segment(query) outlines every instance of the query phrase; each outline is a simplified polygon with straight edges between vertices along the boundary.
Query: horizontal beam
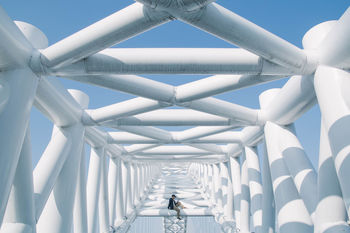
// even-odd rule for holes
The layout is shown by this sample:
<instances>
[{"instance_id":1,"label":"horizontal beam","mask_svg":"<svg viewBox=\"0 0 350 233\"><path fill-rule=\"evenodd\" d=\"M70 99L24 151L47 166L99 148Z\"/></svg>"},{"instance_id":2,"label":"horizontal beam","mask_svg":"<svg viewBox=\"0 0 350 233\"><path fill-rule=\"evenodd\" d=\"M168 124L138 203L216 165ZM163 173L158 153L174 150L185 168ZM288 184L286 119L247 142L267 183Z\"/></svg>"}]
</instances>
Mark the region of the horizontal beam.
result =
<instances>
[{"instance_id":1,"label":"horizontal beam","mask_svg":"<svg viewBox=\"0 0 350 233\"><path fill-rule=\"evenodd\" d=\"M149 8L139 3L135 3L89 26L62 40L41 51L42 55L42 62L44 66L51 67L58 67L73 63L92 54L132 37L170 20L169 14L162 12L156 12Z\"/></svg>"},{"instance_id":2,"label":"horizontal beam","mask_svg":"<svg viewBox=\"0 0 350 233\"><path fill-rule=\"evenodd\" d=\"M130 116L162 108L171 105L165 103L149 99L139 97L135 98L121 102L107 106L92 110L86 110L87 114L83 120L85 124L89 125L93 125L98 123L107 122L106 124L108 127L108 121L112 121L113 126L113 120L116 119Z\"/></svg>"},{"instance_id":3,"label":"horizontal beam","mask_svg":"<svg viewBox=\"0 0 350 233\"><path fill-rule=\"evenodd\" d=\"M143 136L159 140L161 143L164 139L165 142L174 140L171 133L167 131L156 127L148 126L117 126L119 127L114 127L120 130L125 131L142 136Z\"/></svg>"},{"instance_id":4,"label":"horizontal beam","mask_svg":"<svg viewBox=\"0 0 350 233\"><path fill-rule=\"evenodd\" d=\"M264 29L221 6L215 3L211 3L196 13L196 15L183 13L181 10L171 11L174 16L181 20L231 43L248 50L272 62L288 68L292 71L301 72L307 72L311 73L316 69L316 64L310 64L304 51L292 44Z\"/></svg>"},{"instance_id":5,"label":"horizontal beam","mask_svg":"<svg viewBox=\"0 0 350 233\"><path fill-rule=\"evenodd\" d=\"M211 97L207 97L209 98L205 98L198 100L183 103L178 105L195 110L204 112L215 115L232 119L236 121L240 121L247 124L259 124L258 110L242 106L222 100Z\"/></svg>"},{"instance_id":6,"label":"horizontal beam","mask_svg":"<svg viewBox=\"0 0 350 233\"><path fill-rule=\"evenodd\" d=\"M205 150L191 147L192 146L160 146L155 148L154 148L143 151L138 153L138 155L204 155L213 154ZM220 152L222 153L217 153L219 154L223 154L226 152Z\"/></svg>"},{"instance_id":7,"label":"horizontal beam","mask_svg":"<svg viewBox=\"0 0 350 233\"><path fill-rule=\"evenodd\" d=\"M238 128L239 124L235 125L225 126L200 126L188 129L183 131L177 132L172 132L174 140L178 142L183 142L207 136L212 135L230 130L236 128Z\"/></svg>"},{"instance_id":8,"label":"horizontal beam","mask_svg":"<svg viewBox=\"0 0 350 233\"><path fill-rule=\"evenodd\" d=\"M128 125L151 126L197 126L225 126L234 124L238 124L234 120L198 111L187 109L161 109L145 113L135 115L131 117L127 117L108 122L109 125L115 124L116 125Z\"/></svg>"},{"instance_id":9,"label":"horizontal beam","mask_svg":"<svg viewBox=\"0 0 350 233\"><path fill-rule=\"evenodd\" d=\"M236 48L110 48L88 57L84 61L80 61L68 66L57 69L53 69L48 72L52 75L61 76L103 75L116 74L239 74L262 75L279 75L288 76L294 73L288 69L270 62L244 49Z\"/></svg>"},{"instance_id":10,"label":"horizontal beam","mask_svg":"<svg viewBox=\"0 0 350 233\"><path fill-rule=\"evenodd\" d=\"M110 137L108 140L108 143L113 144L158 144L159 142L159 140L131 133L127 132L111 132L109 133Z\"/></svg>"},{"instance_id":11,"label":"horizontal beam","mask_svg":"<svg viewBox=\"0 0 350 233\"><path fill-rule=\"evenodd\" d=\"M159 144L160 142L159 140L143 136L142 136L127 132L110 132L109 134L108 143L113 144L150 144ZM229 132L224 132L202 137L198 139L191 139L185 142L190 143L241 143L241 137L242 135L240 131L227 131ZM177 142L175 139L170 141L161 140L161 144L171 144ZM179 132L169 132L172 134L175 134Z\"/></svg>"},{"instance_id":12,"label":"horizontal beam","mask_svg":"<svg viewBox=\"0 0 350 233\"><path fill-rule=\"evenodd\" d=\"M225 161L229 158L225 155L218 155L214 154L204 155L137 155L137 154L132 157L134 161L135 160L144 160L166 162L173 162L180 161L184 162L189 161L202 161L200 162L207 161Z\"/></svg>"}]
</instances>

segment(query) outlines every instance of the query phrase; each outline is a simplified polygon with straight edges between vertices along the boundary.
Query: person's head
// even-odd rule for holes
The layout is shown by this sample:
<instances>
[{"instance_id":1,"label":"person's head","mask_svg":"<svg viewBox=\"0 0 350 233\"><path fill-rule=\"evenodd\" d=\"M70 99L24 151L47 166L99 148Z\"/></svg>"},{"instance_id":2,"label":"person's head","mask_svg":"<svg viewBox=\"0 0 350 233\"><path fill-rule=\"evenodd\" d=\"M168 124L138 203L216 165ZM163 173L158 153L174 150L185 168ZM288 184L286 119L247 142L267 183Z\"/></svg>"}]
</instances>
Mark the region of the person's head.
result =
<instances>
[{"instance_id":1,"label":"person's head","mask_svg":"<svg viewBox=\"0 0 350 233\"><path fill-rule=\"evenodd\" d=\"M175 199L176 197L177 196L173 194L172 197L172 199Z\"/></svg>"}]
</instances>

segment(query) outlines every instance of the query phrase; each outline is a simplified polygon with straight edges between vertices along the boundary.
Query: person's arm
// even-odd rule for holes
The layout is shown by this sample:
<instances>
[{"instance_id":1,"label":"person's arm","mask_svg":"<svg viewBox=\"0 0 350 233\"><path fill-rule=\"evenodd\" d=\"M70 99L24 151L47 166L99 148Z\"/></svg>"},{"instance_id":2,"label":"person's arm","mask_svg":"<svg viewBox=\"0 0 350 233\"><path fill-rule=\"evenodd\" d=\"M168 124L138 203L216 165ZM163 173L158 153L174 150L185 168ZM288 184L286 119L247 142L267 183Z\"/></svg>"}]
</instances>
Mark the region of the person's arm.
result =
<instances>
[{"instance_id":1,"label":"person's arm","mask_svg":"<svg viewBox=\"0 0 350 233\"><path fill-rule=\"evenodd\" d=\"M171 201L169 198L168 209L170 209Z\"/></svg>"}]
</instances>

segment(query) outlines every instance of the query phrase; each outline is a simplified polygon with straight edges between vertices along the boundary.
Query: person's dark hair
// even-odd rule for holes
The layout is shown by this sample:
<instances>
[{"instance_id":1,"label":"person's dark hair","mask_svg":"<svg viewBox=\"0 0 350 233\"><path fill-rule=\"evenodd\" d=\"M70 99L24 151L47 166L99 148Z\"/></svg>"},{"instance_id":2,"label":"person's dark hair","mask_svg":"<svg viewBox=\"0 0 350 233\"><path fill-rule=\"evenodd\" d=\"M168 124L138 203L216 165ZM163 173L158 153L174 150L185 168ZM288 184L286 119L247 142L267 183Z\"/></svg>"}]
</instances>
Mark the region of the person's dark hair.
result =
<instances>
[{"instance_id":1,"label":"person's dark hair","mask_svg":"<svg viewBox=\"0 0 350 233\"><path fill-rule=\"evenodd\" d=\"M177 196L173 194L172 197L176 197Z\"/></svg>"}]
</instances>

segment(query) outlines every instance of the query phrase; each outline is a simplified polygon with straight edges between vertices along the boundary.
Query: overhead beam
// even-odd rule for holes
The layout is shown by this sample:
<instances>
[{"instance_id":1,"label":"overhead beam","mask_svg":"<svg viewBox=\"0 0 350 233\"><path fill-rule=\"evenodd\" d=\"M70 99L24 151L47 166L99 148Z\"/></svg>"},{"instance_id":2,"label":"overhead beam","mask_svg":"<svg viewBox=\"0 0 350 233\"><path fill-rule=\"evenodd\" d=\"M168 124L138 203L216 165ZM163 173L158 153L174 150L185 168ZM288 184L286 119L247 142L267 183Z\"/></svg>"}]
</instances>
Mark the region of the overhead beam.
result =
<instances>
[{"instance_id":1,"label":"overhead beam","mask_svg":"<svg viewBox=\"0 0 350 233\"><path fill-rule=\"evenodd\" d=\"M288 76L295 73L284 67L268 61L246 50L238 48L110 48L88 57L82 61L79 61L68 66L56 69L52 69L47 72L53 75L62 76L74 79L79 79L84 80L84 77L68 77L70 76L97 75L93 77L97 79L104 77L98 75L121 74L232 74L265 75L273 75Z\"/></svg>"},{"instance_id":2,"label":"overhead beam","mask_svg":"<svg viewBox=\"0 0 350 233\"><path fill-rule=\"evenodd\" d=\"M108 122L108 126L113 124L118 125L127 125L150 126L222 126L235 125L238 123L232 119L230 119L194 110L188 109L161 109L135 115L131 117L127 117Z\"/></svg>"},{"instance_id":3,"label":"overhead beam","mask_svg":"<svg viewBox=\"0 0 350 233\"><path fill-rule=\"evenodd\" d=\"M224 40L254 53L270 61L290 69L292 71L306 73L313 73L316 67L316 63L311 63L306 54L303 50L273 34L227 9L215 3L212 3L201 9L196 15L184 13L182 10L170 10L172 14L179 19L194 26L218 37Z\"/></svg>"},{"instance_id":4,"label":"overhead beam","mask_svg":"<svg viewBox=\"0 0 350 233\"><path fill-rule=\"evenodd\" d=\"M97 124L103 122L107 122L106 125L109 125L108 121L116 119L130 116L162 108L171 105L165 103L149 99L139 97L114 104L96 109L90 110L86 110L86 114L87 113L83 119L85 124L90 125ZM114 126L113 121L111 126Z\"/></svg>"},{"instance_id":5,"label":"overhead beam","mask_svg":"<svg viewBox=\"0 0 350 233\"><path fill-rule=\"evenodd\" d=\"M173 137L176 142L182 142L192 140L203 137L223 132L239 127L236 125L232 125L230 126L215 126L217 127L211 126L200 126L179 132L172 132Z\"/></svg>"},{"instance_id":6,"label":"overhead beam","mask_svg":"<svg viewBox=\"0 0 350 233\"><path fill-rule=\"evenodd\" d=\"M148 126L143 126L145 127L139 126L120 126L115 128L125 131L142 136L143 136L159 140L161 143L164 139L164 141L172 141L173 139L171 133L165 130L163 130L159 128Z\"/></svg>"},{"instance_id":7,"label":"overhead beam","mask_svg":"<svg viewBox=\"0 0 350 233\"><path fill-rule=\"evenodd\" d=\"M164 12L155 11L139 3L135 3L95 23L58 42L41 51L42 56L41 61L45 67L58 67L70 64L106 48L118 43L166 22L170 20L170 15Z\"/></svg>"},{"instance_id":8,"label":"overhead beam","mask_svg":"<svg viewBox=\"0 0 350 233\"><path fill-rule=\"evenodd\" d=\"M211 151L211 153L205 150L201 149L194 148L190 146L160 146L155 148L154 148L143 151L138 153L140 155L204 155L213 154ZM222 151L221 153L216 153L219 154L223 154L226 152Z\"/></svg>"},{"instance_id":9,"label":"overhead beam","mask_svg":"<svg viewBox=\"0 0 350 233\"><path fill-rule=\"evenodd\" d=\"M157 144L161 142L159 140L126 132L109 132L108 143L113 144L113 143L118 144ZM229 131L227 132L223 132L208 136L203 137L196 139L187 140L186 143L241 143L242 135L241 131ZM166 141L162 140L161 143L168 144L173 143L177 140ZM169 132L173 134L178 132Z\"/></svg>"}]
</instances>

